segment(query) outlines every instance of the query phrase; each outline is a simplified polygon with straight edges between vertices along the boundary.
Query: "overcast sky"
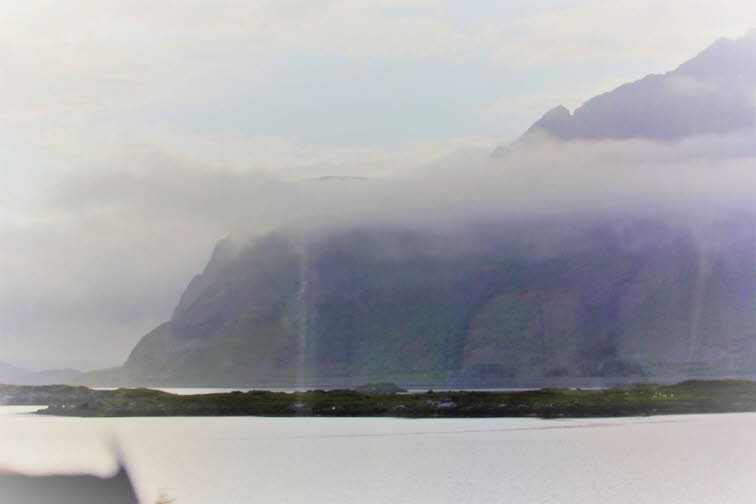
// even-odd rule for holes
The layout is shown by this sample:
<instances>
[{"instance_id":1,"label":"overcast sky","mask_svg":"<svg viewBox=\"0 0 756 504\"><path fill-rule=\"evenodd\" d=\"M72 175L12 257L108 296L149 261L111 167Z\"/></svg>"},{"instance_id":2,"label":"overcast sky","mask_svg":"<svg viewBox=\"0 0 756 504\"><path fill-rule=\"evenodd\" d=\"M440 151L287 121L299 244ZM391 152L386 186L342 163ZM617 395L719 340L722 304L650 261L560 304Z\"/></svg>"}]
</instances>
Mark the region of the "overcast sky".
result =
<instances>
[{"instance_id":1,"label":"overcast sky","mask_svg":"<svg viewBox=\"0 0 756 504\"><path fill-rule=\"evenodd\" d=\"M647 74L671 70L721 36L737 38L756 25L756 6L750 0L505 0L26 0L0 0L0 313L0 360L37 368L69 366L91 368L120 364L141 335L168 317L186 283L202 268L216 240L237 228L264 229L280 209L267 197L288 181L327 175L400 175L469 149L485 152L516 137L549 108L562 103L572 110L591 96Z\"/></svg>"}]
</instances>

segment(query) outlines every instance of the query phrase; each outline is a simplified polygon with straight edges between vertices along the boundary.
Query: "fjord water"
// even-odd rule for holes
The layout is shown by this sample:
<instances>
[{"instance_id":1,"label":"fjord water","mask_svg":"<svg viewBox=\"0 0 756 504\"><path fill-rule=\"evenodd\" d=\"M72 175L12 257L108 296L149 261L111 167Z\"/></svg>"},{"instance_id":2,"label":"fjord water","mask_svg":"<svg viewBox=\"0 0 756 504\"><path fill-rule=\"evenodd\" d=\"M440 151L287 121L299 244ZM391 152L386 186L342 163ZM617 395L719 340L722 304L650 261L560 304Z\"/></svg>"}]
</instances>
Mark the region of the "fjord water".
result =
<instances>
[{"instance_id":1,"label":"fjord water","mask_svg":"<svg viewBox=\"0 0 756 504\"><path fill-rule=\"evenodd\" d=\"M116 437L144 503L152 504L162 490L178 504L274 502L303 503L483 503L504 502L533 503L731 503L756 502L756 413L627 418L556 420L524 419L437 419L201 417L187 418L66 418L29 415L33 407L0 407L0 467L34 472L87 471L105 475L116 467L108 444Z\"/></svg>"}]
</instances>

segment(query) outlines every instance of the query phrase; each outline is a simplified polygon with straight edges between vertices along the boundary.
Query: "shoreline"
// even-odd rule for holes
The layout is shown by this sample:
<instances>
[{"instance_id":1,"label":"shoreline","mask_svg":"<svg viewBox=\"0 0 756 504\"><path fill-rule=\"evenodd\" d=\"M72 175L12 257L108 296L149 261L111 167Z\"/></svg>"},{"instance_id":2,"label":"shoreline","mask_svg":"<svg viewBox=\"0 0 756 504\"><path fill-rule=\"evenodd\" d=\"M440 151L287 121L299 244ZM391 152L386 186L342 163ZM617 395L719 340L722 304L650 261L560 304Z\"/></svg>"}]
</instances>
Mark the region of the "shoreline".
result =
<instances>
[{"instance_id":1,"label":"shoreline","mask_svg":"<svg viewBox=\"0 0 756 504\"><path fill-rule=\"evenodd\" d=\"M238 391L192 395L180 395L146 388L103 390L63 385L45 386L0 385L0 405L42 405L48 407L34 413L42 415L85 417L244 416L291 417L386 417L409 418L485 418L508 417L568 418L649 416L656 415L740 412L756 412L756 381L734 380L690 380L671 385L636 384L604 389L543 388L535 390L503 391L436 391L400 393L368 393L342 389L299 392L275 392L263 390Z\"/></svg>"}]
</instances>

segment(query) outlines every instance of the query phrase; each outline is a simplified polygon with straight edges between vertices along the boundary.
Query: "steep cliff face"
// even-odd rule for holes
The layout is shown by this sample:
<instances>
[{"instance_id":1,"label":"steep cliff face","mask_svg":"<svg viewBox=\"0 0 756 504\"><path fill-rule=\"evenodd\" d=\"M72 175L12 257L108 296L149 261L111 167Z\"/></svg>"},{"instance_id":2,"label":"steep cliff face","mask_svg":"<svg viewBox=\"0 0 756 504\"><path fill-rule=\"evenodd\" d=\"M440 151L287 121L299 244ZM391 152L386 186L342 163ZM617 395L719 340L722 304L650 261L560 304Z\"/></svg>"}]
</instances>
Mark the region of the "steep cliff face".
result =
<instances>
[{"instance_id":1,"label":"steep cliff face","mask_svg":"<svg viewBox=\"0 0 756 504\"><path fill-rule=\"evenodd\" d=\"M293 375L298 329L297 295L300 279L300 257L293 243L278 235L270 235L233 254L228 254L222 243L217 247L206 271L192 281L172 319L146 335L135 347L125 365L129 378L151 383L242 383L252 380L278 379Z\"/></svg>"},{"instance_id":2,"label":"steep cliff face","mask_svg":"<svg viewBox=\"0 0 756 504\"><path fill-rule=\"evenodd\" d=\"M477 226L445 233L384 229L342 231L318 237L266 236L224 262L204 288L171 320L143 338L129 357L124 369L132 379L151 384L210 384L351 382L377 379L506 383L510 379L564 376L689 376L756 373L756 333L753 280L756 274L754 219L730 220L694 234L683 226L639 219L617 219L609 221L557 222Z\"/></svg>"}]
</instances>

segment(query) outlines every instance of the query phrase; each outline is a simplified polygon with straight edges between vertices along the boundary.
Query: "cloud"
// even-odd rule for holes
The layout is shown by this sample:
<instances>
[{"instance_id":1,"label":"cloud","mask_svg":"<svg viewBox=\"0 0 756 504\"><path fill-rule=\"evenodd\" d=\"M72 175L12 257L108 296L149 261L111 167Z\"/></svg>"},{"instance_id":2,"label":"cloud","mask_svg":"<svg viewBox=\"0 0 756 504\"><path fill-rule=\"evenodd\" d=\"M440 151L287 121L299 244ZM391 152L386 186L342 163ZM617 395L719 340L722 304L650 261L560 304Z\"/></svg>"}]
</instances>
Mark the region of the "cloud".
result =
<instances>
[{"instance_id":1,"label":"cloud","mask_svg":"<svg viewBox=\"0 0 756 504\"><path fill-rule=\"evenodd\" d=\"M125 138L110 130L88 135L80 131L38 134L27 148L45 152L63 166L49 171L45 185L31 181L36 191L34 203L23 208L13 207L19 214L0 222L0 278L0 340L4 359L35 366L65 366L100 367L121 362L141 335L169 316L181 292L193 275L200 271L217 239L237 231L262 233L317 208L320 215L349 213L344 199L327 195L331 186L309 182L312 178L327 175L385 176L429 165L456 149L493 148L496 139L464 138L415 143L382 149L315 146L280 137L233 134L196 134L160 128Z\"/></svg>"},{"instance_id":2,"label":"cloud","mask_svg":"<svg viewBox=\"0 0 756 504\"><path fill-rule=\"evenodd\" d=\"M333 55L347 62L360 59L422 61L475 59L500 65L556 67L577 62L646 60L675 64L721 35L740 35L742 26L752 23L750 2L672 2L661 6L645 0L592 3L513 19L476 19L459 24L441 0L225 0L168 1L68 0L0 1L0 127L4 136L0 234L0 358L39 365L98 365L119 363L142 334L167 317L190 277L201 269L216 239L236 230L263 232L283 224L344 225L369 221L421 226L446 226L473 218L587 210L667 207L736 208L748 194L751 158L743 156L737 139L700 139L676 145L647 143L545 144L532 151L515 151L493 162L487 160L495 139L475 136L414 142L387 148L314 145L300 139L242 132L237 129L194 131L182 127L180 119L167 119L171 110L229 102L238 91L253 92L255 82L271 79L270 64L295 55ZM513 99L504 98L483 109L493 113L540 113L539 104L553 95L546 89ZM374 179L367 183L311 183L306 180L323 175L365 175ZM591 93L592 85L552 94L562 102L584 99ZM453 150L477 150L451 156Z\"/></svg>"},{"instance_id":3,"label":"cloud","mask_svg":"<svg viewBox=\"0 0 756 504\"><path fill-rule=\"evenodd\" d=\"M28 2L0 1L0 67L4 75L0 87L0 119L31 121L52 116L65 121L94 114L134 114L134 110L207 101L256 79L264 79L272 61L293 54L328 54L350 59L381 59L409 61L487 59L509 66L557 66L586 61L654 61L662 68L683 60L721 35L739 36L756 23L756 7L744 0L653 2L649 0L615 0L608 2L590 2L507 19L479 18L461 25L442 0L329 0L316 3L304 0L198 0L190 2L165 1L161 2L102 0L35 0ZM412 15L391 14L399 8L412 8Z\"/></svg>"},{"instance_id":4,"label":"cloud","mask_svg":"<svg viewBox=\"0 0 756 504\"><path fill-rule=\"evenodd\" d=\"M633 79L634 76L627 76L603 77L594 81L586 82L564 86L559 83L554 83L548 88L510 95L504 96L486 104L476 110L478 113L501 116L525 116L531 121L554 107L561 105L573 111L590 98L597 95L611 90Z\"/></svg>"},{"instance_id":5,"label":"cloud","mask_svg":"<svg viewBox=\"0 0 756 504\"><path fill-rule=\"evenodd\" d=\"M176 159L164 152L124 149L111 159L110 169L95 168L67 173L47 200L44 217L0 229L0 239L5 245L0 252L2 336L4 353L18 361L54 362L56 356L68 356L68 363L118 363L142 334L168 317L183 287L203 266L215 240L231 232L261 233L284 226L326 231L335 227L382 225L441 230L474 221L574 215L630 215L708 221L753 211L755 157L734 148L749 140L735 137L700 137L673 143L642 141L550 142L516 148L496 160L488 160L488 150L472 151L365 182L317 182L284 178L266 171L244 170Z\"/></svg>"},{"instance_id":6,"label":"cloud","mask_svg":"<svg viewBox=\"0 0 756 504\"><path fill-rule=\"evenodd\" d=\"M502 140L496 137L466 136L433 139L380 146L346 146L313 144L295 138L273 135L257 135L234 131L195 132L163 125L158 125L124 131L117 127L103 126L96 130L88 126L61 131L56 127L49 129L38 129L24 137L17 137L19 142L24 141L26 149L44 153L69 166L71 172L90 167L113 171L130 168L135 164L162 157L172 160L173 164L208 166L242 172L252 170L274 174L280 178L293 180L332 175L382 176L412 169L438 160L456 151L470 149L492 149Z\"/></svg>"},{"instance_id":7,"label":"cloud","mask_svg":"<svg viewBox=\"0 0 756 504\"><path fill-rule=\"evenodd\" d=\"M289 0L161 2L102 0L72 0L67 2L35 0L31 2L1 2L0 9L4 29L0 33L0 67L3 71L0 98L0 119L30 120L51 114L90 114L100 111L115 111L131 107L167 106L173 103L195 103L222 94L233 81L265 77L265 71L275 59L291 53L334 54L348 58L369 57L408 59L423 59L448 56L467 47L466 36L431 14L438 2L423 0L396 1L390 0L331 0L316 3L300 0ZM383 15L382 8L408 4L429 11L430 15L406 18Z\"/></svg>"},{"instance_id":8,"label":"cloud","mask_svg":"<svg viewBox=\"0 0 756 504\"><path fill-rule=\"evenodd\" d=\"M547 11L501 23L491 20L483 31L484 37L495 53L499 63L523 67L554 66L585 62L605 62L634 61L655 62L661 70L693 56L693 52L699 50L721 36L733 38L741 37L756 24L756 6L747 0L672 0L661 2L650 0L611 0L581 2L576 5Z\"/></svg>"}]
</instances>

